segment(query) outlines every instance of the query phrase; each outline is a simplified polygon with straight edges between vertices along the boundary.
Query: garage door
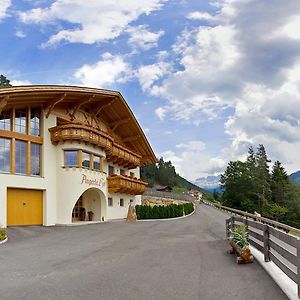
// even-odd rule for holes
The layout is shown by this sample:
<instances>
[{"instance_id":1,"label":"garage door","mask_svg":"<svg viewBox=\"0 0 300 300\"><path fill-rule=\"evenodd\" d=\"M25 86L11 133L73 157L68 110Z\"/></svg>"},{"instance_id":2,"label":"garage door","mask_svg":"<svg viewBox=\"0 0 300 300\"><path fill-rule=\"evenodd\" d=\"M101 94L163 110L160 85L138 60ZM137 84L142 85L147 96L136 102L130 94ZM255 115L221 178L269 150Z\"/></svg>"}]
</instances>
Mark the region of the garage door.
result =
<instances>
[{"instance_id":1,"label":"garage door","mask_svg":"<svg viewBox=\"0 0 300 300\"><path fill-rule=\"evenodd\" d=\"M14 189L7 189L7 226L26 225L41 225L43 222L43 192L38 190Z\"/></svg>"}]
</instances>

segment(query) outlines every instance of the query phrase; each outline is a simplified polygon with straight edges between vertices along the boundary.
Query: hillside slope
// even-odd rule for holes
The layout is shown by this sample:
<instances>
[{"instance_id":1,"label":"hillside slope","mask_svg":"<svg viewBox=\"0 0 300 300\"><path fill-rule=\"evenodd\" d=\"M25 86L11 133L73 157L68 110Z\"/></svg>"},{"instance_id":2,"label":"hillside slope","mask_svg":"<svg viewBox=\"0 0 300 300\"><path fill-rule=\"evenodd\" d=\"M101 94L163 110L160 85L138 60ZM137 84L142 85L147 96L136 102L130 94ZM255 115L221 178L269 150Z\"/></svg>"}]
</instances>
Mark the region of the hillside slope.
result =
<instances>
[{"instance_id":1,"label":"hillside slope","mask_svg":"<svg viewBox=\"0 0 300 300\"><path fill-rule=\"evenodd\" d=\"M203 191L200 187L190 182L177 174L175 168L170 161L166 163L161 157L157 164L148 165L141 167L141 178L147 181L150 188L157 184L164 186L169 186L173 188L175 187L187 189L188 190L193 189Z\"/></svg>"}]
</instances>

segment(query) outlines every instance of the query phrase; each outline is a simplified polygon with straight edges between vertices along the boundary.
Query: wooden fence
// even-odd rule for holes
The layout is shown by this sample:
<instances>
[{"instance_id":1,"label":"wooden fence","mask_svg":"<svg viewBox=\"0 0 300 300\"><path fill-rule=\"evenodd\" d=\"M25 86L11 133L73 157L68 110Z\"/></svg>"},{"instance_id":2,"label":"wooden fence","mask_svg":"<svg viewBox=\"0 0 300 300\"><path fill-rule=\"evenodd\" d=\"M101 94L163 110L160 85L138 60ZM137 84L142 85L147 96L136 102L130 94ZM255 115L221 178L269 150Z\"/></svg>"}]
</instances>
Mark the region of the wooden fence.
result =
<instances>
[{"instance_id":1,"label":"wooden fence","mask_svg":"<svg viewBox=\"0 0 300 300\"><path fill-rule=\"evenodd\" d=\"M285 274L297 284L298 288L298 297L300 297L300 239L288 233L290 231L300 234L300 230L296 228L262 217L220 205L213 205L219 208L227 211L233 213L233 214L230 218L226 220L226 237L228 238L230 234L230 229L233 229L236 224L246 224L249 234L249 243L258 250L263 253L265 262L269 262L271 261L277 265Z\"/></svg>"}]
</instances>

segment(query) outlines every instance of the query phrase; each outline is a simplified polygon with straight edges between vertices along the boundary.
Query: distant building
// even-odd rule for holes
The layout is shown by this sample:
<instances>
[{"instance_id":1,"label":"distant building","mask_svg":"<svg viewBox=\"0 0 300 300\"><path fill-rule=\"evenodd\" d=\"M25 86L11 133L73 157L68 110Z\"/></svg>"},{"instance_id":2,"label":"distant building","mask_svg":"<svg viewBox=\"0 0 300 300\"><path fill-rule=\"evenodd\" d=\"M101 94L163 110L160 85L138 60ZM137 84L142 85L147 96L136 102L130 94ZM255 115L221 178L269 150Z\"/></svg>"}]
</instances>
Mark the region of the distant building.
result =
<instances>
[{"instance_id":1,"label":"distant building","mask_svg":"<svg viewBox=\"0 0 300 300\"><path fill-rule=\"evenodd\" d=\"M172 191L172 187L168 186L163 186L165 187L156 188L156 191L167 192L171 193Z\"/></svg>"},{"instance_id":2,"label":"distant building","mask_svg":"<svg viewBox=\"0 0 300 300\"><path fill-rule=\"evenodd\" d=\"M203 194L204 193L198 190L192 189L190 190L186 193L193 197L197 200L200 201L202 198Z\"/></svg>"}]
</instances>

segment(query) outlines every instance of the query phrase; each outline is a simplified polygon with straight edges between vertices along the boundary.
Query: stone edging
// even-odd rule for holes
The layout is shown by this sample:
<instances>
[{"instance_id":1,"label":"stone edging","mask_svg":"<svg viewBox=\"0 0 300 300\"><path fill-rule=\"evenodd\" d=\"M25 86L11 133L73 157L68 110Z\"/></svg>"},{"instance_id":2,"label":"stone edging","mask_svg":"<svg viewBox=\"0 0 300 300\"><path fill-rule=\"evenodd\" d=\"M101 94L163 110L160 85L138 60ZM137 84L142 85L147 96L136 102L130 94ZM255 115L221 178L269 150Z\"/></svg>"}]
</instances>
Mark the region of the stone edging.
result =
<instances>
[{"instance_id":1,"label":"stone edging","mask_svg":"<svg viewBox=\"0 0 300 300\"><path fill-rule=\"evenodd\" d=\"M194 214L196 209L196 207L193 212L187 215L179 217L173 218L156 219L147 219L137 220L137 222L144 222L159 221L168 221L182 219L190 216Z\"/></svg>"},{"instance_id":2,"label":"stone edging","mask_svg":"<svg viewBox=\"0 0 300 300\"><path fill-rule=\"evenodd\" d=\"M8 237L7 236L4 240L0 241L0 245L6 243L8 241Z\"/></svg>"}]
</instances>

